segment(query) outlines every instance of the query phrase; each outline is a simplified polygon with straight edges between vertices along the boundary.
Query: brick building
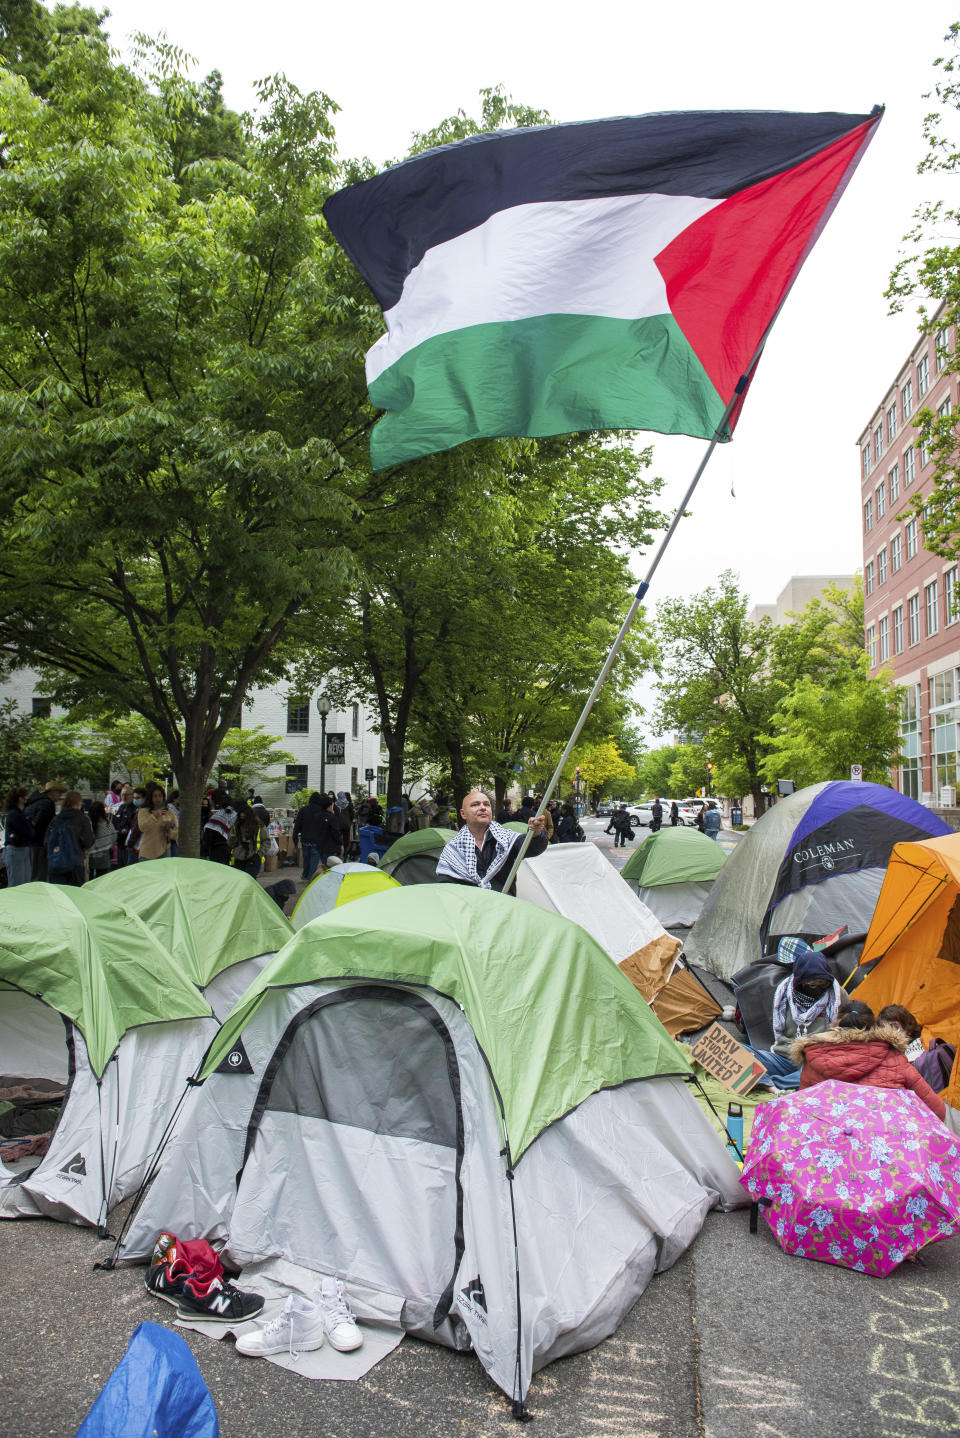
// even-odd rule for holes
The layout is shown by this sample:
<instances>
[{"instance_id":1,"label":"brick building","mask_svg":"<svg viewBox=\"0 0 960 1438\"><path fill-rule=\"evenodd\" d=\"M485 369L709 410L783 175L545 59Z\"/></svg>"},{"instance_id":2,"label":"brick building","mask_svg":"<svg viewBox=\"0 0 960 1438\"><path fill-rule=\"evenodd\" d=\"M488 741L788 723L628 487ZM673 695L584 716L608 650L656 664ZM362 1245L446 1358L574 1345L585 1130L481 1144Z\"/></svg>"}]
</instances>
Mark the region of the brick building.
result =
<instances>
[{"instance_id":1,"label":"brick building","mask_svg":"<svg viewBox=\"0 0 960 1438\"><path fill-rule=\"evenodd\" d=\"M934 466L911 421L919 409L927 407L944 416L956 410L958 401L958 376L946 369L946 357L954 352L957 337L953 326L944 326L918 339L859 438L862 497L865 613L865 641L873 671L886 668L906 690L901 728L904 760L898 772L899 788L910 796L935 804L954 801L943 789L957 789L960 710L960 615L957 604L957 565L934 556L924 548L921 522L907 510L916 495L931 491Z\"/></svg>"}]
</instances>

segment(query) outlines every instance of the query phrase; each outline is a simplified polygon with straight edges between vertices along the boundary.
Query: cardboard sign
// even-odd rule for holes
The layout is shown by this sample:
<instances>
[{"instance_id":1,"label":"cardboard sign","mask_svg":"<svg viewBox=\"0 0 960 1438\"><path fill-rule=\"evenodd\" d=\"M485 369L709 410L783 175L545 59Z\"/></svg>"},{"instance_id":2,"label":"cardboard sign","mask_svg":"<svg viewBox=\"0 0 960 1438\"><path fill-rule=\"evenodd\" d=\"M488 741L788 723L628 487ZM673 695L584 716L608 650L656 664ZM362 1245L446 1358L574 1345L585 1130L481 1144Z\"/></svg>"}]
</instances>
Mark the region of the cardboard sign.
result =
<instances>
[{"instance_id":1,"label":"cardboard sign","mask_svg":"<svg viewBox=\"0 0 960 1438\"><path fill-rule=\"evenodd\" d=\"M765 1072L763 1067L746 1048L741 1045L718 1024L713 1023L690 1049L690 1055L712 1076L731 1092L743 1095L752 1089Z\"/></svg>"}]
</instances>

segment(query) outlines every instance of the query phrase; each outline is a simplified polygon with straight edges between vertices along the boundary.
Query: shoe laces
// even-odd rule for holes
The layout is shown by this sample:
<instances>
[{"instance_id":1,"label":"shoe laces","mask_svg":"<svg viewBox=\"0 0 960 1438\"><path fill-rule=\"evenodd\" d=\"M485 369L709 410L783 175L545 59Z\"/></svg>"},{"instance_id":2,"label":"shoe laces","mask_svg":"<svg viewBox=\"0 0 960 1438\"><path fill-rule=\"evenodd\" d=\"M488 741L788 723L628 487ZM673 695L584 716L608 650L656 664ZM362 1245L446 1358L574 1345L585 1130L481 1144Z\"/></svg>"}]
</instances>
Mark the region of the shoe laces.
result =
<instances>
[{"instance_id":1,"label":"shoe laces","mask_svg":"<svg viewBox=\"0 0 960 1438\"><path fill-rule=\"evenodd\" d=\"M342 1322L355 1323L355 1318L344 1299L342 1285L337 1279L335 1293L325 1294L321 1286L318 1295L318 1300L326 1319L333 1327Z\"/></svg>"},{"instance_id":2,"label":"shoe laces","mask_svg":"<svg viewBox=\"0 0 960 1438\"><path fill-rule=\"evenodd\" d=\"M294 1299L292 1293L287 1298L281 1311L265 1325L261 1332L265 1335L279 1334L282 1328L286 1325L288 1332L288 1356L295 1361L299 1356L299 1350L295 1348L293 1339L294 1329Z\"/></svg>"}]
</instances>

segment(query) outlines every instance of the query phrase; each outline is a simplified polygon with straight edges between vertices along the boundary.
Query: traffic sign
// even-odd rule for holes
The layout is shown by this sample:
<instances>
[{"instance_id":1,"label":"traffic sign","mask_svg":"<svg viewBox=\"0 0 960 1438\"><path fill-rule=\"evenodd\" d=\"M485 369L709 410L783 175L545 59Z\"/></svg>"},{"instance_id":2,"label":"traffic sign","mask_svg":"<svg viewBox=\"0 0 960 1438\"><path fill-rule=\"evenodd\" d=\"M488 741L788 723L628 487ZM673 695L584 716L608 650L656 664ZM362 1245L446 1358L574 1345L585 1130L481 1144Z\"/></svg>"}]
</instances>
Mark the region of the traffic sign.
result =
<instances>
[{"instance_id":1,"label":"traffic sign","mask_svg":"<svg viewBox=\"0 0 960 1438\"><path fill-rule=\"evenodd\" d=\"M858 764L852 764L850 767L850 779L854 782L862 782L863 774L862 765Z\"/></svg>"}]
</instances>

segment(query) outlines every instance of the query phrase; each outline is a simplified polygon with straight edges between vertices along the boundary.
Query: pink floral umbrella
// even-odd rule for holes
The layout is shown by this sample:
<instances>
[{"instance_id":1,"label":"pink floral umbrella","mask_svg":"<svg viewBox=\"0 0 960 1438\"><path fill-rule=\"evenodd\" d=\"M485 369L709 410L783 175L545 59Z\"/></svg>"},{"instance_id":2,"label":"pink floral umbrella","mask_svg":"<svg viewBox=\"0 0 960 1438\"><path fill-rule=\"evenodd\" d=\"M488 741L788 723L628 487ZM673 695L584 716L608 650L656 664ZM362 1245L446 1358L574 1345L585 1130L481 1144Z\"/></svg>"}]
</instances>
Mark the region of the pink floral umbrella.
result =
<instances>
[{"instance_id":1,"label":"pink floral umbrella","mask_svg":"<svg viewBox=\"0 0 960 1438\"><path fill-rule=\"evenodd\" d=\"M741 1179L754 1202L760 1204L785 1253L835 1264L882 1277L924 1246L951 1236L960 1224L960 1142L911 1091L889 1090L830 1080L758 1107Z\"/></svg>"}]
</instances>

